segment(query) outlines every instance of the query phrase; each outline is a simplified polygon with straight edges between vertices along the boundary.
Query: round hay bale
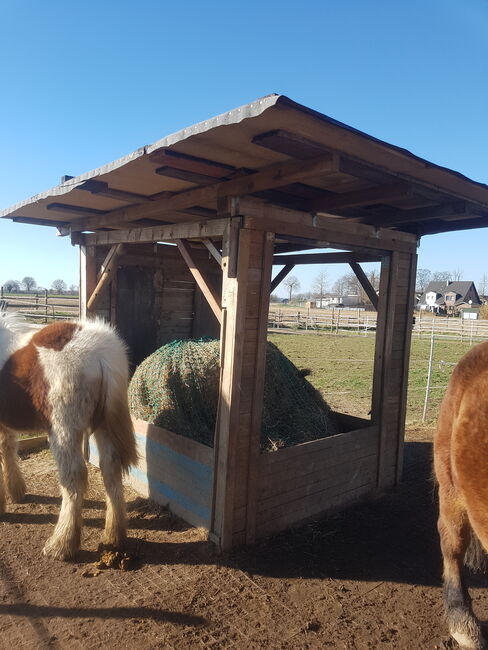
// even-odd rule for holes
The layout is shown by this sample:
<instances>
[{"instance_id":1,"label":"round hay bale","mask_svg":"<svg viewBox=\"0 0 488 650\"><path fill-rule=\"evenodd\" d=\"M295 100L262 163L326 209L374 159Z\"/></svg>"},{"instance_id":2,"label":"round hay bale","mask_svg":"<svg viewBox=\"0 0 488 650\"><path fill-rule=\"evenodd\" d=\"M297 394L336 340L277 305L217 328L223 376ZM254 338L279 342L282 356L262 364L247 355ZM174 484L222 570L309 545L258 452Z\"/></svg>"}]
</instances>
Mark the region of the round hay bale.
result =
<instances>
[{"instance_id":1,"label":"round hay bale","mask_svg":"<svg viewBox=\"0 0 488 650\"><path fill-rule=\"evenodd\" d=\"M213 441L217 409L220 371L219 360L219 340L181 340L165 345L144 360L135 371L129 387L129 405L133 416L211 446ZM267 346L264 396L261 433L261 449L272 450L332 435L339 432L329 407L318 391L304 378L303 373L273 344L268 342Z\"/></svg>"}]
</instances>

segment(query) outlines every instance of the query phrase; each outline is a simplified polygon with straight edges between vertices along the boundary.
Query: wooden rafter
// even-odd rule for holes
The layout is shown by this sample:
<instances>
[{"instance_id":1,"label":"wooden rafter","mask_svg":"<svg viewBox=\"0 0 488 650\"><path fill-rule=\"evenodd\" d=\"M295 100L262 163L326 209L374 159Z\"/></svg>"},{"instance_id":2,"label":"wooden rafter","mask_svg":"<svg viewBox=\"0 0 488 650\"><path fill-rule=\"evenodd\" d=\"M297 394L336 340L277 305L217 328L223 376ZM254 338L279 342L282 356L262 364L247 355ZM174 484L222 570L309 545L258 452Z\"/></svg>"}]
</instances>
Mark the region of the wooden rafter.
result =
<instances>
[{"instance_id":1,"label":"wooden rafter","mask_svg":"<svg viewBox=\"0 0 488 650\"><path fill-rule=\"evenodd\" d=\"M202 269L195 260L193 256L190 248L187 242L183 240L178 240L177 245L179 250L195 280L206 299L209 305L220 324L222 320L222 313L221 300L216 290L212 284L206 277Z\"/></svg>"},{"instance_id":2,"label":"wooden rafter","mask_svg":"<svg viewBox=\"0 0 488 650\"><path fill-rule=\"evenodd\" d=\"M472 216L473 211L463 200L449 203L434 206L419 208L411 210L398 210L383 216L375 216L368 219L366 223L387 227L395 225L408 224L423 220L436 219L440 219L448 217L455 217ZM366 222L362 218L358 221Z\"/></svg>"},{"instance_id":3,"label":"wooden rafter","mask_svg":"<svg viewBox=\"0 0 488 650\"><path fill-rule=\"evenodd\" d=\"M290 263L287 263L276 276L271 282L270 289L271 294L277 287L291 271L294 267L294 264Z\"/></svg>"},{"instance_id":4,"label":"wooden rafter","mask_svg":"<svg viewBox=\"0 0 488 650\"><path fill-rule=\"evenodd\" d=\"M378 308L378 296L376 292L360 265L356 262L349 262L350 266L375 309L377 312Z\"/></svg>"},{"instance_id":5,"label":"wooden rafter","mask_svg":"<svg viewBox=\"0 0 488 650\"><path fill-rule=\"evenodd\" d=\"M366 189L353 191L331 196L318 197L307 202L307 206L310 211L315 212L324 212L361 206L376 204L407 197L412 195L412 188L411 184L401 181L399 182L373 187Z\"/></svg>"},{"instance_id":6,"label":"wooden rafter","mask_svg":"<svg viewBox=\"0 0 488 650\"><path fill-rule=\"evenodd\" d=\"M103 290L108 284L109 280L110 280L118 258L122 251L122 244L112 246L103 263L99 274L97 278L97 283L87 302L87 310L90 311L101 294Z\"/></svg>"},{"instance_id":7,"label":"wooden rafter","mask_svg":"<svg viewBox=\"0 0 488 650\"><path fill-rule=\"evenodd\" d=\"M310 160L291 160L270 165L264 169L248 175L208 186L185 191L168 198L138 205L125 207L97 217L82 218L72 222L72 231L94 230L100 228L144 218L161 219L166 219L168 215L177 210L182 210L197 205L214 204L220 197L244 195L278 187L302 180L310 176L331 173L338 166L337 158L329 154Z\"/></svg>"},{"instance_id":8,"label":"wooden rafter","mask_svg":"<svg viewBox=\"0 0 488 650\"><path fill-rule=\"evenodd\" d=\"M273 264L291 264L295 265L308 264L323 264L379 261L381 256L347 252L334 252L330 253L317 253L276 256L273 257Z\"/></svg>"},{"instance_id":9,"label":"wooden rafter","mask_svg":"<svg viewBox=\"0 0 488 650\"><path fill-rule=\"evenodd\" d=\"M137 203L148 202L152 201L151 197L136 193L109 187L108 183L91 179L76 187L77 189L89 192L89 193L130 203Z\"/></svg>"}]
</instances>

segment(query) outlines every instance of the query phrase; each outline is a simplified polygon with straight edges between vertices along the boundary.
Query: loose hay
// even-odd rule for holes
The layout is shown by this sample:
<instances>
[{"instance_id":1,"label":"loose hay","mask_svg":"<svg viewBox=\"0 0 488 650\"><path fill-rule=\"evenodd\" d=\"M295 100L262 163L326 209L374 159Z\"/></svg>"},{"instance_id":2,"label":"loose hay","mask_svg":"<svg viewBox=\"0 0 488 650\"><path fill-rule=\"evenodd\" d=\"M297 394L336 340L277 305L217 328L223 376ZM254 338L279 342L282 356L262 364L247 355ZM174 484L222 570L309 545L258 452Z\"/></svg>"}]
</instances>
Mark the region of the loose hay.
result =
<instances>
[{"instance_id":1,"label":"loose hay","mask_svg":"<svg viewBox=\"0 0 488 650\"><path fill-rule=\"evenodd\" d=\"M219 340L183 340L165 345L144 360L136 370L129 386L129 405L133 416L212 447L217 409L220 371L219 358ZM317 390L304 377L302 373L274 344L267 342L266 369L261 434L261 449L269 451L332 435L339 431L330 408Z\"/></svg>"}]
</instances>

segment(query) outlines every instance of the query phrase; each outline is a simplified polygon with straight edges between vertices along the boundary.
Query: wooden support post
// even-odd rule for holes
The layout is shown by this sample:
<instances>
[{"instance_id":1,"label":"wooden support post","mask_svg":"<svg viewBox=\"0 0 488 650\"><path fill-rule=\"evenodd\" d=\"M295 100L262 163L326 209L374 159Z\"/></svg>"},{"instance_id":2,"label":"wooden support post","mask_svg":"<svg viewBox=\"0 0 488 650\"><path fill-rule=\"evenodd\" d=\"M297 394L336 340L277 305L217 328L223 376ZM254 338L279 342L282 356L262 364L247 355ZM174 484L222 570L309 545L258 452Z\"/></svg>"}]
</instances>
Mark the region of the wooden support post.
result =
<instances>
[{"instance_id":1,"label":"wooden support post","mask_svg":"<svg viewBox=\"0 0 488 650\"><path fill-rule=\"evenodd\" d=\"M378 310L378 297L375 290L361 267L358 263L352 261L348 263L355 274L362 287L376 311Z\"/></svg>"},{"instance_id":2,"label":"wooden support post","mask_svg":"<svg viewBox=\"0 0 488 650\"><path fill-rule=\"evenodd\" d=\"M114 268L116 268L116 263L122 249L122 245L119 244L112 247L102 264L101 271L97 280L97 283L87 302L87 310L90 311L93 309L95 303L103 290L108 284L108 283L111 278Z\"/></svg>"},{"instance_id":3,"label":"wooden support post","mask_svg":"<svg viewBox=\"0 0 488 650\"><path fill-rule=\"evenodd\" d=\"M96 285L96 271L95 248L93 247L80 246L80 280L79 284L80 288L80 318L84 319L89 318L90 312L88 308L88 300L92 293Z\"/></svg>"},{"instance_id":4,"label":"wooden support post","mask_svg":"<svg viewBox=\"0 0 488 650\"><path fill-rule=\"evenodd\" d=\"M257 490L257 468L260 451L260 437L266 350L267 326L274 234L243 229L238 232L230 223L223 242L223 293L222 303L224 312L222 332L221 379L219 411L216 429L214 475L214 500L210 535L223 551L243 542L250 542L255 538Z\"/></svg>"},{"instance_id":5,"label":"wooden support post","mask_svg":"<svg viewBox=\"0 0 488 650\"><path fill-rule=\"evenodd\" d=\"M180 239L177 243L178 248L188 267L199 287L209 304L214 314L220 323L222 322L222 308L220 302L220 298L216 289L208 280L205 276L203 271L197 263L192 255L191 250L186 241Z\"/></svg>"},{"instance_id":6,"label":"wooden support post","mask_svg":"<svg viewBox=\"0 0 488 650\"><path fill-rule=\"evenodd\" d=\"M416 254L394 252L383 259L381 271L373 381L372 420L380 426L380 434L377 485L380 490L394 485L400 478L402 469L404 424L405 420L407 383L413 311L416 258Z\"/></svg>"}]
</instances>

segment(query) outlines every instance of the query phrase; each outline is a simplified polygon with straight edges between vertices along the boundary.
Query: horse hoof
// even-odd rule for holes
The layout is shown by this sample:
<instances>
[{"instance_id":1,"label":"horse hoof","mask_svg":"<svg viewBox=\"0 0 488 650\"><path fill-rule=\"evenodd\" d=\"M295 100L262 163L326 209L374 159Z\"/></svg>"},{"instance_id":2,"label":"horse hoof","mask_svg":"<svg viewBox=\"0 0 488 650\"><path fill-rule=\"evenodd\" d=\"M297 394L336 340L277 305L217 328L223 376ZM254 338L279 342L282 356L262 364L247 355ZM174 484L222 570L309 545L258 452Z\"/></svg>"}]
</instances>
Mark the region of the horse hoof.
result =
<instances>
[{"instance_id":1,"label":"horse hoof","mask_svg":"<svg viewBox=\"0 0 488 650\"><path fill-rule=\"evenodd\" d=\"M78 550L78 546L65 541L54 536L48 539L43 549L43 554L48 557L59 560L68 560L72 559Z\"/></svg>"},{"instance_id":2,"label":"horse hoof","mask_svg":"<svg viewBox=\"0 0 488 650\"><path fill-rule=\"evenodd\" d=\"M25 497L26 493L26 486L24 482L17 484L14 486L9 488L8 491L9 496L12 503L19 503L23 501Z\"/></svg>"}]
</instances>

